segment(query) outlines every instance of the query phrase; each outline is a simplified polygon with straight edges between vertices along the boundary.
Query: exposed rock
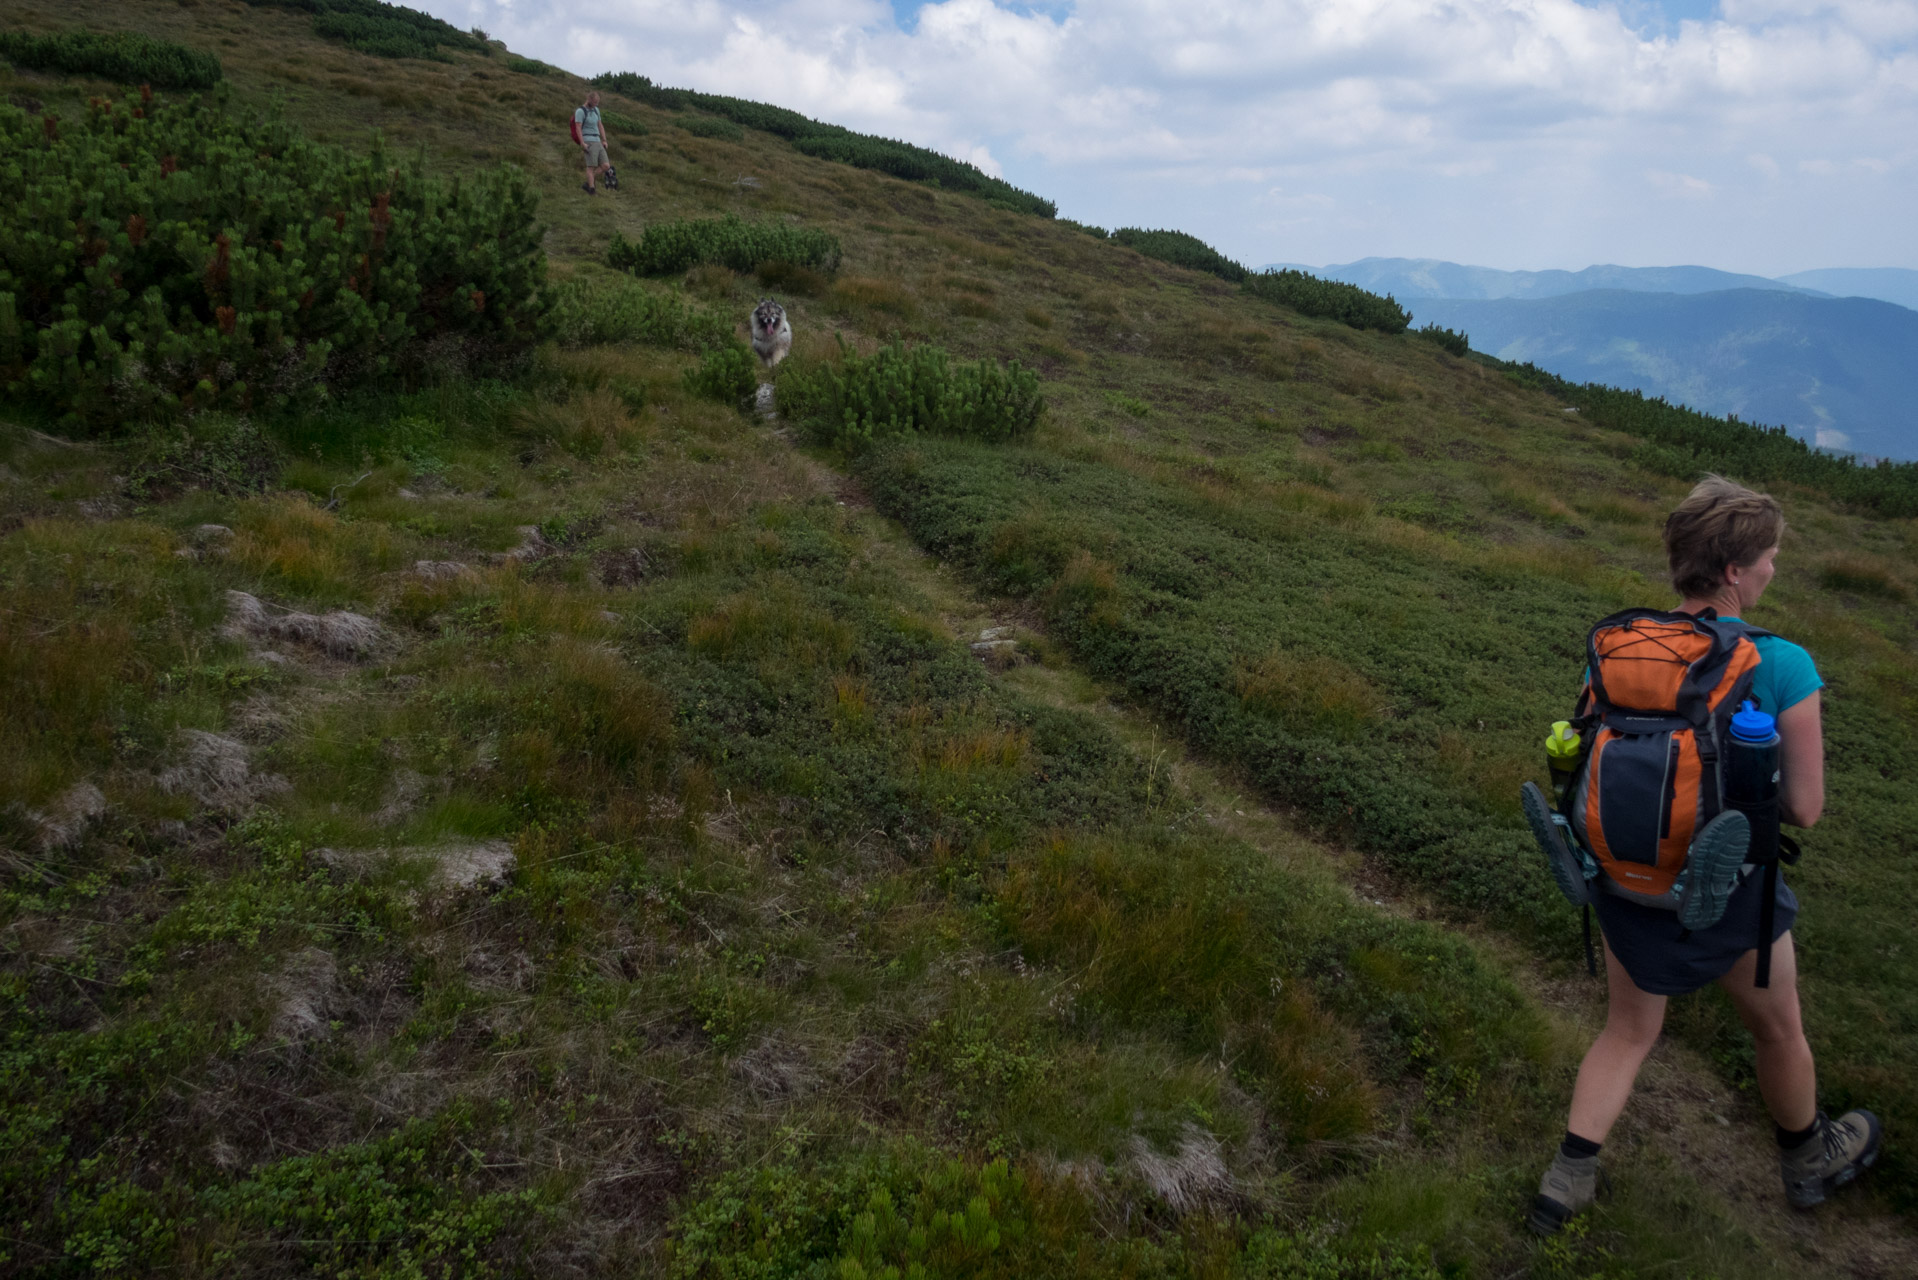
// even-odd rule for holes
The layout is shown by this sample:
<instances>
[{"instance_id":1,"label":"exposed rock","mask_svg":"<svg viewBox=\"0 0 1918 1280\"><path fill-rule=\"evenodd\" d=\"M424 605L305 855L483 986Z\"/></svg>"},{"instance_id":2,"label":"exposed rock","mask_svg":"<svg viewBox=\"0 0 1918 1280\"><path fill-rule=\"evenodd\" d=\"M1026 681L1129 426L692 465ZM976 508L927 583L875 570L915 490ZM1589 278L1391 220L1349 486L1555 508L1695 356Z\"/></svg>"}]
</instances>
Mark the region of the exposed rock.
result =
<instances>
[{"instance_id":1,"label":"exposed rock","mask_svg":"<svg viewBox=\"0 0 1918 1280\"><path fill-rule=\"evenodd\" d=\"M439 561L424 559L415 561L413 567L414 575L430 581L440 581L457 579L469 575L472 571L469 566L462 562L452 561Z\"/></svg>"},{"instance_id":2,"label":"exposed rock","mask_svg":"<svg viewBox=\"0 0 1918 1280\"><path fill-rule=\"evenodd\" d=\"M258 775L251 770L246 746L230 738L201 730L180 730L181 755L176 763L161 773L158 784L170 794L189 794L208 807L237 811L248 809L260 798L288 790L288 782L276 775Z\"/></svg>"},{"instance_id":3,"label":"exposed rock","mask_svg":"<svg viewBox=\"0 0 1918 1280\"><path fill-rule=\"evenodd\" d=\"M341 659L366 660L387 644L386 632L375 620L349 611L334 611L320 616L292 610L277 611L249 593L232 590L227 592L229 615L226 629L228 636L282 639L312 646Z\"/></svg>"},{"instance_id":4,"label":"exposed rock","mask_svg":"<svg viewBox=\"0 0 1918 1280\"><path fill-rule=\"evenodd\" d=\"M536 525L519 526L517 530L522 536L522 542L511 550L499 554L494 558L501 563L525 563L539 559L553 549Z\"/></svg>"},{"instance_id":5,"label":"exposed rock","mask_svg":"<svg viewBox=\"0 0 1918 1280\"><path fill-rule=\"evenodd\" d=\"M754 407L756 413L763 417L774 417L777 412L774 385L769 382L759 384L755 392Z\"/></svg>"},{"instance_id":6,"label":"exposed rock","mask_svg":"<svg viewBox=\"0 0 1918 1280\"><path fill-rule=\"evenodd\" d=\"M233 537L233 529L223 525L210 523L205 523L196 527L193 534L195 541L203 543L220 542Z\"/></svg>"},{"instance_id":7,"label":"exposed rock","mask_svg":"<svg viewBox=\"0 0 1918 1280\"><path fill-rule=\"evenodd\" d=\"M501 881L509 873L515 861L511 843L501 840L443 845L429 851L438 859L439 877L448 885L459 888L471 887L483 881Z\"/></svg>"},{"instance_id":8,"label":"exposed rock","mask_svg":"<svg viewBox=\"0 0 1918 1280\"><path fill-rule=\"evenodd\" d=\"M363 874L382 864L403 860L424 860L433 863L434 879L443 887L461 889L503 880L513 867L515 860L510 841L490 840L388 848L352 849L321 848L314 851L313 856L325 865L346 871Z\"/></svg>"},{"instance_id":9,"label":"exposed rock","mask_svg":"<svg viewBox=\"0 0 1918 1280\"><path fill-rule=\"evenodd\" d=\"M1132 1145L1132 1162L1137 1173L1170 1208L1182 1215L1228 1202L1234 1193L1232 1179L1222 1157L1220 1144L1215 1136L1189 1123L1183 1131L1175 1155L1162 1156L1141 1136L1134 1137Z\"/></svg>"},{"instance_id":10,"label":"exposed rock","mask_svg":"<svg viewBox=\"0 0 1918 1280\"><path fill-rule=\"evenodd\" d=\"M270 1027L271 1036L296 1043L323 1033L327 1028L329 1007L336 988L337 968L333 955L319 948L308 948L289 957L283 969L272 981L272 987L280 1001Z\"/></svg>"},{"instance_id":11,"label":"exposed rock","mask_svg":"<svg viewBox=\"0 0 1918 1280\"><path fill-rule=\"evenodd\" d=\"M77 843L91 825L106 813L107 803L103 793L92 783L83 781L74 785L43 811L35 811L28 814L38 826L41 849L48 852L65 848Z\"/></svg>"}]
</instances>

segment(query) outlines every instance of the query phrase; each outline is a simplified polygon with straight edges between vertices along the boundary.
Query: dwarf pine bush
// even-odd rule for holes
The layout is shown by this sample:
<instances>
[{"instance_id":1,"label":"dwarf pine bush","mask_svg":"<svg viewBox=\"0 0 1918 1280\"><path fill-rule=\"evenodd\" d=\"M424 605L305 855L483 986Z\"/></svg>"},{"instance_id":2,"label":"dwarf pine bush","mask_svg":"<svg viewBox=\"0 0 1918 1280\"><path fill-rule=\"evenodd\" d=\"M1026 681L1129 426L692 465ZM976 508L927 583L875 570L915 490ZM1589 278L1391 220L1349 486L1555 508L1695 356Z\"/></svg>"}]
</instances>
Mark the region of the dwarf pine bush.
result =
<instances>
[{"instance_id":1,"label":"dwarf pine bush","mask_svg":"<svg viewBox=\"0 0 1918 1280\"><path fill-rule=\"evenodd\" d=\"M365 156L310 142L275 113L230 112L223 88L215 95L174 103L147 92L93 104L86 117L68 125L0 105L0 243L0 387L96 430L192 408L273 408L334 381L366 382L399 371L430 341L444 339L496 348L520 347L534 340L545 270L534 196L523 177L506 167L471 182L441 183L414 165L396 165L378 142Z\"/></svg>"},{"instance_id":2,"label":"dwarf pine bush","mask_svg":"<svg viewBox=\"0 0 1918 1280\"><path fill-rule=\"evenodd\" d=\"M656 85L650 78L630 71L596 75L593 86L658 108L675 111L698 110L725 121L778 136L805 154L973 195L1010 210L1050 219L1056 212L1056 204L989 175L970 164L913 144L856 132L810 118L789 109L738 98ZM709 126L682 120L680 126L696 133Z\"/></svg>"},{"instance_id":3,"label":"dwarf pine bush","mask_svg":"<svg viewBox=\"0 0 1918 1280\"><path fill-rule=\"evenodd\" d=\"M313 29L319 36L341 42L358 51L388 58L412 58L448 61L444 48L487 52L487 44L482 34L464 32L439 19L418 10L374 0L246 0L255 7L276 7L300 10L314 15Z\"/></svg>"},{"instance_id":4,"label":"dwarf pine bush","mask_svg":"<svg viewBox=\"0 0 1918 1280\"><path fill-rule=\"evenodd\" d=\"M1036 374L1015 361L1006 366L990 359L955 367L944 349L926 344L910 349L897 342L868 357L848 356L842 363L793 368L777 385L781 411L806 426L817 441L857 452L878 439L922 432L1002 442L1031 432L1045 409Z\"/></svg>"},{"instance_id":5,"label":"dwarf pine bush","mask_svg":"<svg viewBox=\"0 0 1918 1280\"><path fill-rule=\"evenodd\" d=\"M677 294L657 291L627 277L600 274L572 278L553 287L544 320L545 333L567 348L630 342L702 352L737 341L730 320L693 306Z\"/></svg>"},{"instance_id":6,"label":"dwarf pine bush","mask_svg":"<svg viewBox=\"0 0 1918 1280\"><path fill-rule=\"evenodd\" d=\"M707 353L698 366L685 372L684 379L687 389L697 395L725 402L736 403L753 394L758 382L754 356L745 345L735 340L729 344L716 347Z\"/></svg>"},{"instance_id":7,"label":"dwarf pine bush","mask_svg":"<svg viewBox=\"0 0 1918 1280\"><path fill-rule=\"evenodd\" d=\"M1245 280L1249 273L1242 265L1226 257L1198 238L1183 232L1168 230L1146 230L1138 228L1121 228L1112 232L1109 238L1114 242L1125 245L1148 257L1191 269L1206 272L1235 283Z\"/></svg>"},{"instance_id":8,"label":"dwarf pine bush","mask_svg":"<svg viewBox=\"0 0 1918 1280\"><path fill-rule=\"evenodd\" d=\"M1409 326L1411 317L1390 295L1381 296L1351 284L1323 279L1293 268L1248 274L1242 285L1248 293L1310 316L1336 320L1354 328L1378 330L1387 333L1401 333Z\"/></svg>"},{"instance_id":9,"label":"dwarf pine bush","mask_svg":"<svg viewBox=\"0 0 1918 1280\"><path fill-rule=\"evenodd\" d=\"M1434 322L1411 331L1418 337L1434 343L1454 356L1463 357L1468 354L1470 348L1468 335L1462 331L1454 330L1440 326Z\"/></svg>"},{"instance_id":10,"label":"dwarf pine bush","mask_svg":"<svg viewBox=\"0 0 1918 1280\"><path fill-rule=\"evenodd\" d=\"M842 253L838 237L815 228L751 222L730 215L717 219L676 221L657 224L646 229L637 245L616 232L607 254L608 265L640 275L666 275L710 262L743 272L751 271L765 261L779 261L830 272L837 270Z\"/></svg>"},{"instance_id":11,"label":"dwarf pine bush","mask_svg":"<svg viewBox=\"0 0 1918 1280\"><path fill-rule=\"evenodd\" d=\"M144 84L167 89L209 89L223 78L222 66L215 55L169 41L127 31L104 33L72 31L43 35L17 32L0 32L0 57L20 67L80 75L95 75L128 84Z\"/></svg>"}]
</instances>

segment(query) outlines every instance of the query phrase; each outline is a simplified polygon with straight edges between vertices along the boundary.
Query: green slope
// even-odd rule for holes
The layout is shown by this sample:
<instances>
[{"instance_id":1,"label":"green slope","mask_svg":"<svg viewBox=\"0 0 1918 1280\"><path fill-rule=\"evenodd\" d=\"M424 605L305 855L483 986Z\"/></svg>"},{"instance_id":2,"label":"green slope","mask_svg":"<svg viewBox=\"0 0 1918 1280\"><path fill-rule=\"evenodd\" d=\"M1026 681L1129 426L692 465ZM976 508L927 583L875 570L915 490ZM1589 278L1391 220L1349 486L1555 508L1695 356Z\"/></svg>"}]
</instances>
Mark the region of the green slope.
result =
<instances>
[{"instance_id":1,"label":"green slope","mask_svg":"<svg viewBox=\"0 0 1918 1280\"><path fill-rule=\"evenodd\" d=\"M1574 683L1583 626L1619 601L1658 600L1657 521L1683 485L1631 464L1638 445L1491 368L1419 341L1310 319L1065 225L802 154L772 135L685 127L700 117L619 101L619 194L581 194L564 123L584 84L471 49L397 63L347 48L283 7L78 4L57 19L142 30L218 53L235 93L354 146L375 131L449 176L504 158L529 172L574 323L524 365L379 392L300 419L201 420L190 437L72 445L9 423L0 464L5 924L6 1266L24 1273L865 1275L918 1262L934 1275L1759 1275L1844 1272L1864 1236L1899 1260L1911 1167L1894 1145L1875 1188L1793 1236L1707 1158L1669 1155L1665 1113L1639 1112L1614 1140L1616 1195L1581 1235L1538 1249L1517 1228L1583 1044L1550 992L1576 989L1572 922L1527 862L1511 798ZM1912 522L1875 519L1780 483L1793 527L1764 623L1810 645L1831 678L1832 802L1801 871L1807 1007L1829 1096L1911 1120L1912 957L1897 948L1914 702ZM693 344L773 288L792 306L798 354L780 377L898 338L1039 368L1050 411L1024 444L907 439L841 459L687 391ZM598 265L614 235L725 212L829 230L844 246L837 275L699 267L671 281L631 281ZM1759 1110L1721 999L1676 1006L1673 1027L1733 1085L1734 1158L1768 1176ZM364 649L281 612L236 633L232 590L317 619L344 609L380 626ZM16 70L0 90L69 113L114 85ZM1217 767L1212 785L1137 744L1150 717ZM1282 818L1241 830L1223 797L1235 786L1280 806ZM1354 861L1405 899L1387 911L1347 888ZM1020 658L966 651L986 624L1013 626ZM671 293L705 323L639 324ZM5 20L42 31L56 18L8 5Z\"/></svg>"}]
</instances>

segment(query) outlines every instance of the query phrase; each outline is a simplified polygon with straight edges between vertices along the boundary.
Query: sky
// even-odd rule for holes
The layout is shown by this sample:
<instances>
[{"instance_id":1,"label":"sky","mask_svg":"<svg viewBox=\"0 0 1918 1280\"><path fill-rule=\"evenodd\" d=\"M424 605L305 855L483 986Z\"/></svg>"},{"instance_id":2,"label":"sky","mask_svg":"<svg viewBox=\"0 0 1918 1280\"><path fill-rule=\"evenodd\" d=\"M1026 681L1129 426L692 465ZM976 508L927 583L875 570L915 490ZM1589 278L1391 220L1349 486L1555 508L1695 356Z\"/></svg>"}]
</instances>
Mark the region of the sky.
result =
<instances>
[{"instance_id":1,"label":"sky","mask_svg":"<svg viewBox=\"0 0 1918 1280\"><path fill-rule=\"evenodd\" d=\"M1508 269L1697 264L1770 276L1829 265L1918 267L1918 0L1067 0L1030 4L953 0L409 0L460 27L480 26L515 50L585 75L631 69L660 83L772 102L824 120L942 150L1058 203L1060 216L1102 226L1168 227L1191 232L1252 267L1279 261L1324 265L1371 256L1428 257Z\"/></svg>"}]
</instances>

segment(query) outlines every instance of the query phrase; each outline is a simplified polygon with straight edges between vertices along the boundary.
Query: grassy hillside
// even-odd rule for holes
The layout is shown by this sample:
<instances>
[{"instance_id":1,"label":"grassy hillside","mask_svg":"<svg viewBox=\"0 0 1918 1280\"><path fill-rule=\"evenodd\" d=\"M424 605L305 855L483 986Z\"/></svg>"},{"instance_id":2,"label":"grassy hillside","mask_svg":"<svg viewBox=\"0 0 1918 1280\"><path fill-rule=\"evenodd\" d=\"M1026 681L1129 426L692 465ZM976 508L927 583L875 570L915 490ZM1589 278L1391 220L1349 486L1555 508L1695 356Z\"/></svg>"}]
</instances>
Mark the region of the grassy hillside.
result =
<instances>
[{"instance_id":1,"label":"grassy hillside","mask_svg":"<svg viewBox=\"0 0 1918 1280\"><path fill-rule=\"evenodd\" d=\"M1637 444L1490 367L1418 340L1315 321L1067 225L803 154L772 135L612 96L619 193L583 194L564 123L584 84L496 49L446 45L443 63L355 52L293 7L0 4L7 26L133 28L216 53L242 107L280 98L309 133L363 148L374 134L449 179L503 159L529 174L561 310L548 341L516 362L432 367L297 411L212 414L107 440L68 440L15 407L0 427L0 997L5 1003L2 1269L16 1274L1411 1277L1900 1274L1918 1254L1898 1213L1912 1205L1914 963L1896 915L1913 894L1914 522L1870 518L1781 483L1792 527L1762 623L1809 645L1830 678L1831 806L1798 873L1807 1006L1829 1102L1879 1107L1894 1136L1876 1183L1818 1217L1785 1222L1742 1043L1715 993L1675 1004L1670 1046L1608 1149L1616 1191L1585 1226L1544 1247L1518 1229L1595 1013L1564 911L1524 844L1513 803L1542 731L1573 695L1584 626L1621 602L1660 602L1657 521L1684 485L1631 463ZM789 302L798 341L782 389L896 340L1036 367L1048 408L1036 433L1005 444L921 435L838 454L702 393L685 375L763 292ZM828 231L843 247L838 271L714 267L643 281L600 265L613 236L723 213ZM112 83L14 69L0 96L73 120Z\"/></svg>"}]
</instances>

